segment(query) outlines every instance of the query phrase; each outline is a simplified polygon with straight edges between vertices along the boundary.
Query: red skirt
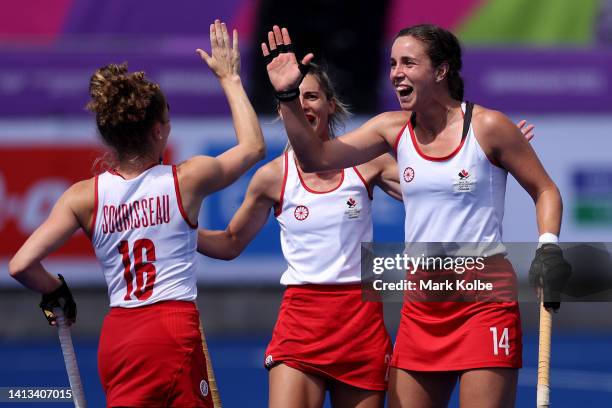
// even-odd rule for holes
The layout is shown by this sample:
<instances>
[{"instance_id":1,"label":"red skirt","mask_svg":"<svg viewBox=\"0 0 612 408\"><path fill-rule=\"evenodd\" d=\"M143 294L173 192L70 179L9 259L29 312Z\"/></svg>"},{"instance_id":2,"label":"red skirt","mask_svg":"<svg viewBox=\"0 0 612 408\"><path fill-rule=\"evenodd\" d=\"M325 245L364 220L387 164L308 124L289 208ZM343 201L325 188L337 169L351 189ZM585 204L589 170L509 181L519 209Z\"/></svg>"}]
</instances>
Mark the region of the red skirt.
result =
<instances>
[{"instance_id":1,"label":"red skirt","mask_svg":"<svg viewBox=\"0 0 612 408\"><path fill-rule=\"evenodd\" d=\"M518 368L522 367L522 335L520 313L517 301L489 301L503 298L516 299L516 278L511 264L504 257L495 257L485 263L485 269L476 273L466 273L465 278L471 281L489 273L499 289L494 292L480 292L476 294L477 301L463 301L427 302L405 301L402 310L400 324L397 334L391 366L402 369L414 371L457 371L481 368L497 367Z\"/></svg>"},{"instance_id":2,"label":"red skirt","mask_svg":"<svg viewBox=\"0 0 612 408\"><path fill-rule=\"evenodd\" d=\"M285 292L271 341L266 349L264 365L269 369L275 365L281 363L304 372L345 383L352 386L368 390L386 390L387 384L388 365L391 357L391 342L384 323L382 303L362 301L361 285L301 285L288 287Z\"/></svg>"},{"instance_id":3,"label":"red skirt","mask_svg":"<svg viewBox=\"0 0 612 408\"><path fill-rule=\"evenodd\" d=\"M182 301L166 301L147 306L135 308L112 308L104 321L99 346L98 359L99 373L107 401L107 406L187 407L213 407L212 398L209 391L206 364L199 327L199 313L194 303Z\"/></svg>"}]
</instances>

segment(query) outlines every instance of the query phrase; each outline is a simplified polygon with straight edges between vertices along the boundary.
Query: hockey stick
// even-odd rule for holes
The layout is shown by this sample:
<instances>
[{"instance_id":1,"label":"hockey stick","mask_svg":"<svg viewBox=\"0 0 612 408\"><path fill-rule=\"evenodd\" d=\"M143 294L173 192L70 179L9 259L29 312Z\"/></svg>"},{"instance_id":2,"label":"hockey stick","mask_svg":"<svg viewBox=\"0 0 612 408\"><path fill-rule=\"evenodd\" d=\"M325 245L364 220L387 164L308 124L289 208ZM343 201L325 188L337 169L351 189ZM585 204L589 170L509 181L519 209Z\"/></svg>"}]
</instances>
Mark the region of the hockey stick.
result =
<instances>
[{"instance_id":1,"label":"hockey stick","mask_svg":"<svg viewBox=\"0 0 612 408\"><path fill-rule=\"evenodd\" d=\"M550 358L551 342L552 320L552 311L545 308L542 302L540 302L539 344L538 365L537 390L537 408L545 408L549 407L550 381Z\"/></svg>"},{"instance_id":2,"label":"hockey stick","mask_svg":"<svg viewBox=\"0 0 612 408\"><path fill-rule=\"evenodd\" d=\"M53 308L54 315L55 313L58 330L58 334L71 389L72 391L73 401L76 408L85 408L87 405L75 354L71 336L70 328L66 323L62 308Z\"/></svg>"},{"instance_id":3,"label":"hockey stick","mask_svg":"<svg viewBox=\"0 0 612 408\"><path fill-rule=\"evenodd\" d=\"M222 408L222 404L220 398L217 386L211 359L210 357L208 348L202 324L200 321L200 330L202 342L202 346L206 361L208 381L214 408Z\"/></svg>"}]
</instances>

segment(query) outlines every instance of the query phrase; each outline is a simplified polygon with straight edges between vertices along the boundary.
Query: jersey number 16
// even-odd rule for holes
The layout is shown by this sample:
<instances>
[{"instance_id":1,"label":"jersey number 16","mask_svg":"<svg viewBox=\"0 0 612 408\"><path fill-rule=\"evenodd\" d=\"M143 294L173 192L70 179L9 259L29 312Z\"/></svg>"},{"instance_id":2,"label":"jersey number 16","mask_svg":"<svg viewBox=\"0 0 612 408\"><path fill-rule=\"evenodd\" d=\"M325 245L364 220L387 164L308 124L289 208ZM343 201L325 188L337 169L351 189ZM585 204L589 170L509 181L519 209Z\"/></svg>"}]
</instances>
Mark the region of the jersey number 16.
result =
<instances>
[{"instance_id":1,"label":"jersey number 16","mask_svg":"<svg viewBox=\"0 0 612 408\"><path fill-rule=\"evenodd\" d=\"M121 241L118 247L118 251L122 256L122 260L124 267L124 277L127 285L127 289L124 300L132 300L131 295L134 294L138 300L146 300L152 295L156 274L156 269L153 263L156 259L155 251L155 247L152 241L148 239L140 239L135 241L133 246L134 272L136 279L136 290L133 289L133 283L132 268L128 241ZM146 261L143 261L143 252L146 252ZM146 284L144 283L146 278Z\"/></svg>"}]
</instances>

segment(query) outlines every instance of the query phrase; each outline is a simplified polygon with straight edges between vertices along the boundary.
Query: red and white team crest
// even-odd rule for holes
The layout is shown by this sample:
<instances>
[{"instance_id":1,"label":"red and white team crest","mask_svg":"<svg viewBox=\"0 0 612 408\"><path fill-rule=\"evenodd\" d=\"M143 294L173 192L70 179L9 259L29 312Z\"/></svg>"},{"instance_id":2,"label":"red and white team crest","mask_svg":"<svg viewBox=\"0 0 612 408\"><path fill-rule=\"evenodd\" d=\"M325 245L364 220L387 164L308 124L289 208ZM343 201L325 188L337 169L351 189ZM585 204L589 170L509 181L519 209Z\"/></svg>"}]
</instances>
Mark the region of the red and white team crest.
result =
<instances>
[{"instance_id":1,"label":"red and white team crest","mask_svg":"<svg viewBox=\"0 0 612 408\"><path fill-rule=\"evenodd\" d=\"M300 205L296 207L294 211L294 215L297 220L301 221L305 220L308 216L309 215L309 211L307 207L302 205Z\"/></svg>"},{"instance_id":2,"label":"red and white team crest","mask_svg":"<svg viewBox=\"0 0 612 408\"><path fill-rule=\"evenodd\" d=\"M360 215L361 209L360 205L358 207L358 203L354 198L350 197L349 198L346 203L347 207L348 207L346 211L345 209L345 214L347 215L348 219L358 219Z\"/></svg>"},{"instance_id":3,"label":"red and white team crest","mask_svg":"<svg viewBox=\"0 0 612 408\"><path fill-rule=\"evenodd\" d=\"M459 193L463 193L474 192L476 187L476 179L473 168L467 169L461 167L454 177L453 180L454 191Z\"/></svg>"},{"instance_id":4,"label":"red and white team crest","mask_svg":"<svg viewBox=\"0 0 612 408\"><path fill-rule=\"evenodd\" d=\"M409 167L406 167L403 174L403 177L406 183L411 182L414 178L415 173L413 168Z\"/></svg>"}]
</instances>

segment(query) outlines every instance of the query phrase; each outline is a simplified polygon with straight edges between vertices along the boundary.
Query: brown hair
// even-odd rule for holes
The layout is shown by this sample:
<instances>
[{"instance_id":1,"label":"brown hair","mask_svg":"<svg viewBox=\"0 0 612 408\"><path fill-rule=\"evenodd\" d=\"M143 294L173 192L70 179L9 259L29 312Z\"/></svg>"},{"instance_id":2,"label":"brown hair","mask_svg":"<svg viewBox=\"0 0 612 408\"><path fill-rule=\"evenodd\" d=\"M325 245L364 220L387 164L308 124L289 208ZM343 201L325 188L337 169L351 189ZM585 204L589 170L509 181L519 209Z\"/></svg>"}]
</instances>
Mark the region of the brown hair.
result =
<instances>
[{"instance_id":1,"label":"brown hair","mask_svg":"<svg viewBox=\"0 0 612 408\"><path fill-rule=\"evenodd\" d=\"M433 66L437 68L443 63L447 63L449 67L446 78L451 97L462 102L464 95L464 83L460 73L462 66L462 53L459 41L454 34L449 31L437 26L429 24L421 24L408 27L399 31L394 40L400 37L407 36L411 36L419 40L425 44L427 48L426 52L431 61Z\"/></svg>"},{"instance_id":2,"label":"brown hair","mask_svg":"<svg viewBox=\"0 0 612 408\"><path fill-rule=\"evenodd\" d=\"M167 108L166 100L158 84L147 80L144 72L128 72L127 63L121 64L109 64L97 70L91 77L89 88L91 99L87 105L87 109L96 114L96 122L98 130L105 143L113 149L117 160L122 160L129 157L137 157L149 151L150 145L149 133L156 122L166 123L167 119L165 115Z\"/></svg>"}]
</instances>

